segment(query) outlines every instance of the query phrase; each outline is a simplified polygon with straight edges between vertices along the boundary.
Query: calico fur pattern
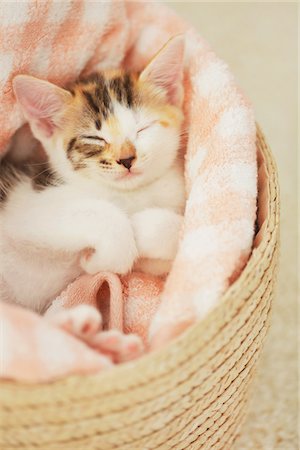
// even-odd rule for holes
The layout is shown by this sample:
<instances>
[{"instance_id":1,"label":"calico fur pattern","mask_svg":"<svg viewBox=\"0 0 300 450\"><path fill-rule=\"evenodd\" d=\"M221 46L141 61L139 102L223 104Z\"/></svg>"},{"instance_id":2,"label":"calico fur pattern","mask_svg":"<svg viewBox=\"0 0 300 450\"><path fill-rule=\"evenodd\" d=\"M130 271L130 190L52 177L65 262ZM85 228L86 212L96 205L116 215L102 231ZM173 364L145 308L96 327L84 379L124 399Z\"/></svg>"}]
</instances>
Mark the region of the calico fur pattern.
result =
<instances>
[{"instance_id":1,"label":"calico fur pattern","mask_svg":"<svg viewBox=\"0 0 300 450\"><path fill-rule=\"evenodd\" d=\"M180 229L182 225L185 196L182 162L178 158L182 122L181 101L181 89L184 40L176 38L166 45L141 73L110 71L94 74L63 89L48 82L24 75L17 76L14 81L14 90L19 104L30 126L34 138L43 145L47 161L32 163L27 150L14 148L1 162L1 180L0 275L2 279L2 298L41 312L45 311L52 300L72 281L83 272L94 273L105 270L123 274L133 269L164 275L169 269L177 250ZM10 155L18 155L23 152L27 157L16 159Z\"/></svg>"}]
</instances>

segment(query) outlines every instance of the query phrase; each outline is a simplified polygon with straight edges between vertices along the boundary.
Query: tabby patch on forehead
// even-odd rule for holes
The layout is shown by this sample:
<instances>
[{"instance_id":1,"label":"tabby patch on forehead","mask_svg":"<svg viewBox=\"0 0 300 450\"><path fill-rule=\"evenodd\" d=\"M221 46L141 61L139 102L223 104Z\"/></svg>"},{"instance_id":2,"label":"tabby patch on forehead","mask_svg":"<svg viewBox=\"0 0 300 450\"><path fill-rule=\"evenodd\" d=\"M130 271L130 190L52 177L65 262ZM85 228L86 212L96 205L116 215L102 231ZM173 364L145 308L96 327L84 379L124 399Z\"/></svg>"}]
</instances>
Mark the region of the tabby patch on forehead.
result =
<instances>
[{"instance_id":1,"label":"tabby patch on forehead","mask_svg":"<svg viewBox=\"0 0 300 450\"><path fill-rule=\"evenodd\" d=\"M133 83L129 74L125 73L124 75L116 77L110 80L110 87L114 93L118 102L123 103L129 107L133 106L134 98Z\"/></svg>"},{"instance_id":2,"label":"tabby patch on forehead","mask_svg":"<svg viewBox=\"0 0 300 450\"><path fill-rule=\"evenodd\" d=\"M100 109L98 104L96 103L97 99L93 96L91 92L87 91L82 91L83 94L86 99L88 104L93 111L97 114L101 113L100 112Z\"/></svg>"},{"instance_id":3,"label":"tabby patch on forehead","mask_svg":"<svg viewBox=\"0 0 300 450\"><path fill-rule=\"evenodd\" d=\"M112 103L107 87L100 88L98 85L91 90L83 90L82 93L86 99L88 104L90 108L97 116L100 115L106 119L109 114L113 110Z\"/></svg>"}]
</instances>

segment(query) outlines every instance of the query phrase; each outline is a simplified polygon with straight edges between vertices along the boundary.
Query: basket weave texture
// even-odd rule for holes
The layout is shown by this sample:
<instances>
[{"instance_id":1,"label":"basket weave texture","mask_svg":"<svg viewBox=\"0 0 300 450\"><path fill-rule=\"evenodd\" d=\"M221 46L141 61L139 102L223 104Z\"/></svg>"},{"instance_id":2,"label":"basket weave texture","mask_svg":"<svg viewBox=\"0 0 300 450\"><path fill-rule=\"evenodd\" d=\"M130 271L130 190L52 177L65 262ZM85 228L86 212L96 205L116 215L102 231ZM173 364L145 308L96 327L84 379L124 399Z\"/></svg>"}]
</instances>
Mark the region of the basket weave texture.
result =
<instances>
[{"instance_id":1,"label":"basket weave texture","mask_svg":"<svg viewBox=\"0 0 300 450\"><path fill-rule=\"evenodd\" d=\"M191 327L181 336L162 350L148 355L134 362L119 366L113 370L96 376L84 377L75 376L44 385L27 385L6 381L0 382L0 449L5 450L21 449L62 450L142 450L231 449L241 425L247 399L247 394L268 327L278 256L279 232L279 198L277 173L274 161L262 134L258 128L257 137L259 175L258 229L253 251L247 265L240 276L225 294L217 307L206 319Z\"/></svg>"}]
</instances>

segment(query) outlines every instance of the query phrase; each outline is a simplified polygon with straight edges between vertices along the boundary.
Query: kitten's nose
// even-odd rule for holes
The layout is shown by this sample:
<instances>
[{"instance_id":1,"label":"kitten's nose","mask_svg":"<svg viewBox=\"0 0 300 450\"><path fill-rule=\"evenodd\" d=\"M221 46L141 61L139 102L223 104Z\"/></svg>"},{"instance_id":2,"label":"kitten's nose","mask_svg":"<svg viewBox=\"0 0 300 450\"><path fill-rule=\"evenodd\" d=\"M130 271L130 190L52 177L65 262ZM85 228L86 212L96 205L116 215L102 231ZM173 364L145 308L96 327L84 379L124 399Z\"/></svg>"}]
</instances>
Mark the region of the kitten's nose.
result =
<instances>
[{"instance_id":1,"label":"kitten's nose","mask_svg":"<svg viewBox=\"0 0 300 450\"><path fill-rule=\"evenodd\" d=\"M128 169L130 169L132 165L132 163L135 158L134 156L127 158L118 160L117 163L122 165Z\"/></svg>"}]
</instances>

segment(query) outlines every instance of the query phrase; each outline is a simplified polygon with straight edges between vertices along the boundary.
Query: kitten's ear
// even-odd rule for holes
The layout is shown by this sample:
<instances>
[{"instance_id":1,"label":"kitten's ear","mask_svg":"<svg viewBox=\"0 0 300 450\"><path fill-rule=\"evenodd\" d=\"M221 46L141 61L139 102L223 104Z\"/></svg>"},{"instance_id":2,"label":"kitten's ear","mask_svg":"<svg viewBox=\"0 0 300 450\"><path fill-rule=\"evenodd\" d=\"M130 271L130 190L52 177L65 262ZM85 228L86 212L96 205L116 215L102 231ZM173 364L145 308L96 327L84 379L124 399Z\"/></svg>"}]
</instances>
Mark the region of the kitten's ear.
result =
<instances>
[{"instance_id":1,"label":"kitten's ear","mask_svg":"<svg viewBox=\"0 0 300 450\"><path fill-rule=\"evenodd\" d=\"M177 106L181 106L183 91L182 84L183 72L184 58L185 40L184 35L178 35L168 41L165 45L154 57L142 72L139 78L142 81L148 82L157 86L165 90L167 93L168 100L173 104Z\"/></svg>"},{"instance_id":2,"label":"kitten's ear","mask_svg":"<svg viewBox=\"0 0 300 450\"><path fill-rule=\"evenodd\" d=\"M13 87L15 95L21 107L26 118L30 124L36 137L51 137L55 130L59 125L59 118L60 114L66 105L68 104L72 97L71 93L49 82L25 75L18 75L13 80Z\"/></svg>"}]
</instances>

